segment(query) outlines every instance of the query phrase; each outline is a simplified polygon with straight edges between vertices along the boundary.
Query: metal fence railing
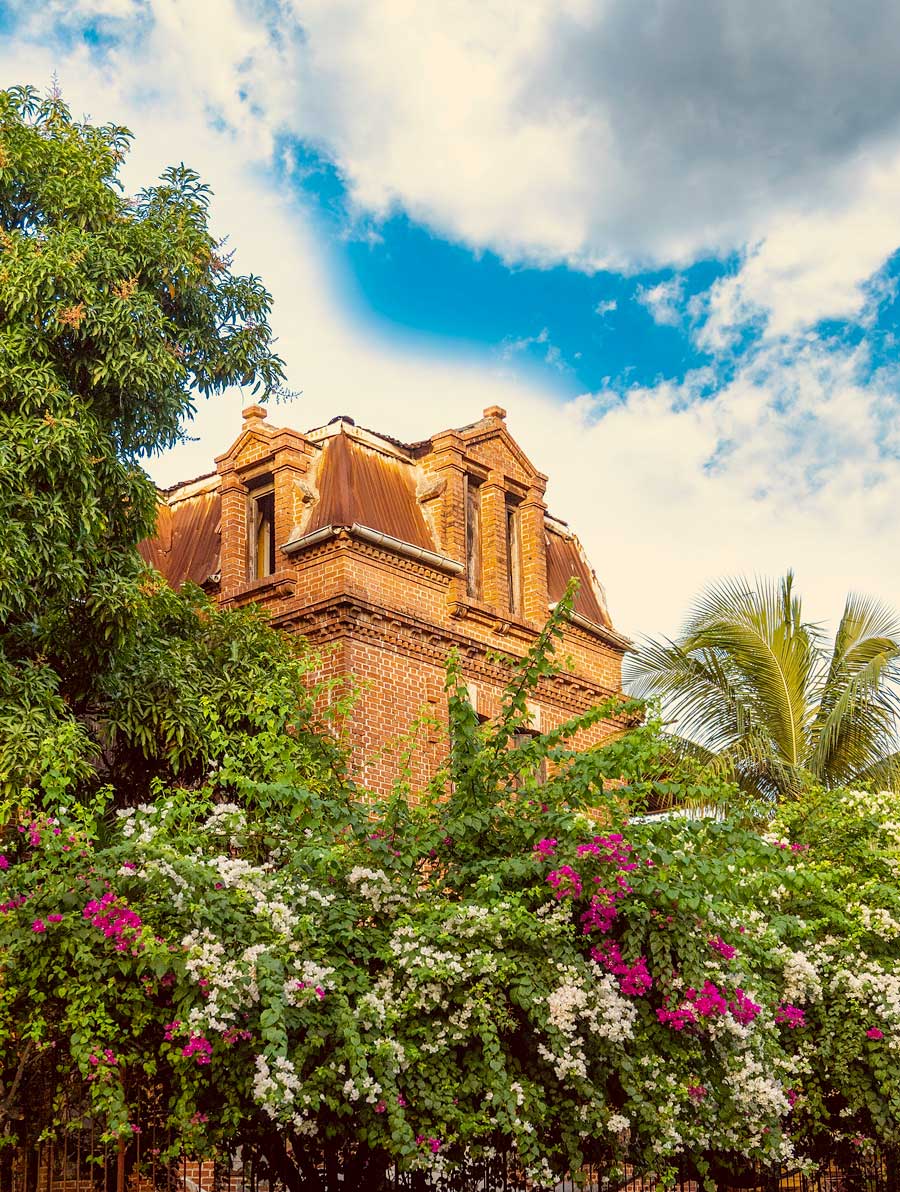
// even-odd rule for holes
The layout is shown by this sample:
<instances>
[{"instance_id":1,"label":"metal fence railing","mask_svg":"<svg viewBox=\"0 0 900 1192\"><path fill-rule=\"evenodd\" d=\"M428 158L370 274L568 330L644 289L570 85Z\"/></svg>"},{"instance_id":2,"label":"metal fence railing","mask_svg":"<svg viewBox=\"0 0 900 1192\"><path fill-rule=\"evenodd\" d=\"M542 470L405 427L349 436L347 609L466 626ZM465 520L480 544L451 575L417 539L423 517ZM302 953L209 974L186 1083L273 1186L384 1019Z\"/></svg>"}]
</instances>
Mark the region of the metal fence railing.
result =
<instances>
[{"instance_id":1,"label":"metal fence railing","mask_svg":"<svg viewBox=\"0 0 900 1192\"><path fill-rule=\"evenodd\" d=\"M450 1170L440 1177L421 1171L403 1171L382 1162L361 1166L358 1154L349 1159L334 1151L325 1156L305 1154L302 1165L278 1178L264 1156L241 1150L231 1156L202 1162L184 1155L171 1156L172 1137L151 1126L128 1143L105 1145L89 1125L56 1141L0 1150L0 1192L658 1192L658 1175L632 1166L620 1171L590 1166L548 1188L524 1177L511 1156L500 1154L490 1160ZM844 1156L813 1174L748 1168L729 1171L714 1165L713 1172L718 1192L900 1192L900 1153L880 1151ZM703 1192L696 1170L685 1167L680 1171L672 1192Z\"/></svg>"}]
</instances>

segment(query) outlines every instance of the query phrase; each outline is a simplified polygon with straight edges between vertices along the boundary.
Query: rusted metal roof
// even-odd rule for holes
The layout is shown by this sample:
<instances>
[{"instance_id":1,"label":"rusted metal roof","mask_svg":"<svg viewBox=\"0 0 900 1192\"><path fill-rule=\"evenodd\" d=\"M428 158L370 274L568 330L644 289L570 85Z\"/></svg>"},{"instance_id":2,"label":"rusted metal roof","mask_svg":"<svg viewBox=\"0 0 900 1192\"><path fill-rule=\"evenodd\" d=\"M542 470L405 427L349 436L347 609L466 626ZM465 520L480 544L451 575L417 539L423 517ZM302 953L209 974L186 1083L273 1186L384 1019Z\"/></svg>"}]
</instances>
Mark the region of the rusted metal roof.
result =
<instances>
[{"instance_id":1,"label":"rusted metal roof","mask_svg":"<svg viewBox=\"0 0 900 1192\"><path fill-rule=\"evenodd\" d=\"M220 570L220 499L217 490L208 490L159 506L156 537L140 543L138 548L145 561L160 571L172 587L178 589L186 580L201 585Z\"/></svg>"},{"instance_id":2,"label":"rusted metal roof","mask_svg":"<svg viewBox=\"0 0 900 1192\"><path fill-rule=\"evenodd\" d=\"M564 594L569 580L575 576L580 582L575 598L574 610L592 622L612 629L612 622L593 573L575 538L550 531L546 534L547 558L548 599L555 604Z\"/></svg>"},{"instance_id":3,"label":"rusted metal roof","mask_svg":"<svg viewBox=\"0 0 900 1192\"><path fill-rule=\"evenodd\" d=\"M317 475L318 499L304 533L309 533L327 526L349 526L359 524L390 535L404 542L433 551L436 547L429 533L416 497L414 469L402 460L385 455L360 443L343 432L325 440Z\"/></svg>"}]
</instances>

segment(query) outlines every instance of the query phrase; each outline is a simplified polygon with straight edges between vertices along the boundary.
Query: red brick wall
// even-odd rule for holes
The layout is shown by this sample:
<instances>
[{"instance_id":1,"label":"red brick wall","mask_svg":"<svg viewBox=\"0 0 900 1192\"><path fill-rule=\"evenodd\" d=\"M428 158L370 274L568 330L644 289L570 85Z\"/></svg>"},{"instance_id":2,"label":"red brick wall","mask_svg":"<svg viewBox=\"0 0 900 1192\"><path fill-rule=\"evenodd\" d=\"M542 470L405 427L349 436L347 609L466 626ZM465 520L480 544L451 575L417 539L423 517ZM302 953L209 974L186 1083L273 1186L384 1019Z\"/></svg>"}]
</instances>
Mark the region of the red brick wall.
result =
<instances>
[{"instance_id":1,"label":"red brick wall","mask_svg":"<svg viewBox=\"0 0 900 1192\"><path fill-rule=\"evenodd\" d=\"M222 577L220 597L226 604L259 600L283 630L304 633L314 643L333 646L322 673L351 675L360 695L347 727L357 777L378 792L391 788L409 731L424 712L446 725L444 666L449 650L458 649L466 679L477 685L479 713L496 715L505 671L488 657L498 651L522 658L542 627L548 608L543 494L547 478L533 469L507 434L499 411L464 431L448 431L416 449L416 468L424 481L422 507L439 552L462 563L465 557L465 478L480 484L484 595L478 602L466 596L466 579L353 537L346 530L291 555L279 548L303 532L315 486L317 446L298 434L271 427L251 408L237 444L218 461L222 495ZM614 634L569 625L559 655L571 658L574 669L542 684L533 701L540 710L540 728L551 728L620 690L623 646ZM250 584L247 580L247 484L269 472L275 478L276 575ZM506 572L506 498L518 503L521 543L521 612L510 613ZM445 757L445 732L422 730L411 760L413 788L423 785ZM601 725L584 734L581 745L592 745L622 725Z\"/></svg>"}]
</instances>

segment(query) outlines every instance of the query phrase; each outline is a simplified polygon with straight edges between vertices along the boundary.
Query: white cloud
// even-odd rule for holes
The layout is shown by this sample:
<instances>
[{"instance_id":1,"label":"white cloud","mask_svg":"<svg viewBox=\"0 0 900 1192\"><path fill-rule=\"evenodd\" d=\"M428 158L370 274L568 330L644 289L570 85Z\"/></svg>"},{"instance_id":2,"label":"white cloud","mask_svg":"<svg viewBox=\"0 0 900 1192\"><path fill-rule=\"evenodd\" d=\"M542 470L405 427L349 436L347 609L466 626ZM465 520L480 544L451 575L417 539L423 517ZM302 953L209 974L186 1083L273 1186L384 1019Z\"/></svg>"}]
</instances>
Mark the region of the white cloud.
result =
<instances>
[{"instance_id":1,"label":"white cloud","mask_svg":"<svg viewBox=\"0 0 900 1192\"><path fill-rule=\"evenodd\" d=\"M792 335L824 319L858 319L864 315L870 280L900 243L900 146L885 149L880 156L858 162L856 184L839 203L824 210L797 208L780 213L767 228L765 238L748 252L739 272L716 283L710 296L709 318L701 334L702 341L713 348L726 346L736 330L749 321L762 320L771 336Z\"/></svg>"},{"instance_id":2,"label":"white cloud","mask_svg":"<svg viewBox=\"0 0 900 1192\"><path fill-rule=\"evenodd\" d=\"M675 326L681 321L682 313L680 308L683 297L683 282L677 277L667 281L661 282L651 287L638 286L636 293L636 300L646 307L654 321L659 325Z\"/></svg>"},{"instance_id":3,"label":"white cloud","mask_svg":"<svg viewBox=\"0 0 900 1192\"><path fill-rule=\"evenodd\" d=\"M599 301L594 308L594 313L601 317L601 318L616 311L618 307L617 299L608 299Z\"/></svg>"},{"instance_id":4,"label":"white cloud","mask_svg":"<svg viewBox=\"0 0 900 1192\"><path fill-rule=\"evenodd\" d=\"M104 0L20 0L12 6L45 39L83 17L108 20L121 38L140 35L131 58L142 65L141 99L164 99L171 88L188 89L262 158L280 127L294 131L333 156L363 217L384 215L399 207L444 234L517 260L634 270L645 266L688 263L704 253L745 253L744 267L711 294L704 345L723 348L747 318L767 319L775 336L827 317L856 317L864 304L864 283L900 243L900 80L893 48L900 43L900 7L883 0L864 5L823 5L820 0L761 0L749 8L701 0L688 8L668 1L646 8L626 0L461 0L449 5L408 0Z\"/></svg>"},{"instance_id":5,"label":"white cloud","mask_svg":"<svg viewBox=\"0 0 900 1192\"><path fill-rule=\"evenodd\" d=\"M512 360L517 356L529 353L532 348L537 347L541 349L540 355L544 363L560 372L570 371L559 347L551 342L548 328L544 327L536 335L504 340L500 347L500 357L504 360Z\"/></svg>"},{"instance_id":6,"label":"white cloud","mask_svg":"<svg viewBox=\"0 0 900 1192\"><path fill-rule=\"evenodd\" d=\"M311 127L328 119L330 142L353 168L357 195L364 204L389 204L405 194L416 144L424 175L408 204L438 218L432 200L439 177L456 194L442 218L480 242L491 239L504 219L519 247L555 244L554 252L582 251L593 233L585 216L597 194L584 180L577 115L555 143L550 115L533 130L526 103L523 140L514 134L495 171L490 154L504 127L515 133L514 110L497 99L538 48L548 15L524 5L519 29L500 0L464 32L466 6L441 6L432 33L450 56L445 78L432 78L434 48L419 46L418 4L377 6L384 20L336 3L313 12L306 55L315 67L298 79L283 70L297 49L289 45L273 60L267 35L232 3L183 5L155 0L156 23L147 41L108 50L98 65L81 44L63 53L22 42L0 46L0 70L6 79L46 81L54 67L75 110L130 124L137 136L128 174L133 186L145 183L174 158L189 161L214 185L216 226L231 233L239 267L260 273L275 294L274 326L299 400L269 413L273 421L308 428L344 411L368 426L411 439L470 421L491 403L508 408L510 429L550 480L550 506L578 530L609 593L613 615L626 631L674 631L684 609L703 583L726 572L779 573L793 564L816 617L834 617L848 586L899 599L900 561L879 545L892 540L900 497L897 433L890 416L895 403L888 380L867 380L865 355L795 341L765 346L740 366L730 384L707 396L708 376L617 394L588 394L564 404L534 384L508 374L512 364L463 363L400 350L377 339L347 312L311 223L265 182L262 172L297 86ZM832 269L830 309L855 301L856 274L874 268L894 232L888 210L893 174L873 167L868 209L849 183L845 207L794 227L811 238L804 249L786 229L749 257L740 280L714 294L714 307L769 305L775 326L796 327L816 294L814 271ZM162 484L203 472L236 435L242 396L201 404L192 432L202 438L154 462L152 472ZM861 239L861 263L840 243L816 265L816 255L839 215L844 236ZM460 108L416 125L408 96L418 88L426 112L449 100L452 79ZM341 96L349 61L367 78ZM775 310L765 287L780 276L784 285ZM467 167L460 137L475 140ZM405 18L408 29L405 59L398 50ZM507 24L512 48L500 44ZM543 331L532 339L552 347Z\"/></svg>"}]
</instances>

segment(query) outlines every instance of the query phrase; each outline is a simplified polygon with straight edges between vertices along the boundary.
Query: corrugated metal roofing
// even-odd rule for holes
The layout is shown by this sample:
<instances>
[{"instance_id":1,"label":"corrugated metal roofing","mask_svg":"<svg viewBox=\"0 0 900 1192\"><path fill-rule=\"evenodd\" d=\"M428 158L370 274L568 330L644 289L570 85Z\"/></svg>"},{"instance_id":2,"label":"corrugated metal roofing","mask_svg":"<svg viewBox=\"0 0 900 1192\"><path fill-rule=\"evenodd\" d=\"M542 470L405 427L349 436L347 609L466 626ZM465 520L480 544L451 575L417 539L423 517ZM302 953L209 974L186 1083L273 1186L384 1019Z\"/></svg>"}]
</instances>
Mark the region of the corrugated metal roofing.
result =
<instances>
[{"instance_id":1,"label":"corrugated metal roofing","mask_svg":"<svg viewBox=\"0 0 900 1192\"><path fill-rule=\"evenodd\" d=\"M612 628L611 618L599 595L593 574L575 539L549 531L546 535L547 554L548 599L554 603L564 595L567 584L572 577L579 579L579 586L575 598L574 610L589 620L608 628Z\"/></svg>"},{"instance_id":2,"label":"corrugated metal roofing","mask_svg":"<svg viewBox=\"0 0 900 1192\"><path fill-rule=\"evenodd\" d=\"M220 570L220 499L217 491L205 491L175 502L171 505L163 504L159 506L156 537L140 543L138 548L145 561L160 571L172 587L177 589L187 580L200 585Z\"/></svg>"},{"instance_id":3,"label":"corrugated metal roofing","mask_svg":"<svg viewBox=\"0 0 900 1192\"><path fill-rule=\"evenodd\" d=\"M329 526L350 526L360 524L426 550L439 549L429 531L416 495L416 470L410 463L367 445L342 430L323 441L316 479L318 493L305 534ZM147 562L158 569L175 589L187 580L201 585L220 570L220 499L213 482L178 498L188 484L168 490L169 502L160 504L156 538L140 543L139 550ZM548 525L546 536L547 550L548 597L552 603L560 599L571 576L580 580L574 610L598 625L613 628L603 595L576 538Z\"/></svg>"},{"instance_id":4,"label":"corrugated metal roofing","mask_svg":"<svg viewBox=\"0 0 900 1192\"><path fill-rule=\"evenodd\" d=\"M425 523L416 495L414 470L410 465L362 445L343 432L325 441L317 475L318 499L304 532L309 533L327 526L350 526L357 523L385 533L410 544L430 550L436 549Z\"/></svg>"}]
</instances>

